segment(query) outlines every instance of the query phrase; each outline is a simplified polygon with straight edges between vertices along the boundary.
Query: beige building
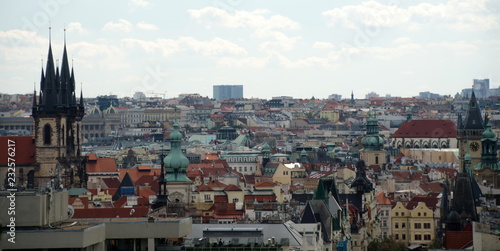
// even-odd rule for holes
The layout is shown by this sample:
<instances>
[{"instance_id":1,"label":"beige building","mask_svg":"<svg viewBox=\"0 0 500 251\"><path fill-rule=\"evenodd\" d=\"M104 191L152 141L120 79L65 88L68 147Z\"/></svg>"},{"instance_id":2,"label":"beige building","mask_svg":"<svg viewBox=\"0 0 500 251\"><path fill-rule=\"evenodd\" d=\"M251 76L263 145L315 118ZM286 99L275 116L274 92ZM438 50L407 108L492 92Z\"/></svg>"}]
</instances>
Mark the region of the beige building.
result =
<instances>
[{"instance_id":1,"label":"beige building","mask_svg":"<svg viewBox=\"0 0 500 251\"><path fill-rule=\"evenodd\" d=\"M273 182L283 184L290 185L294 183L295 182L299 182L303 185L303 181L307 176L307 174L305 169L302 165L301 163L279 163L279 164L276 169L272 178Z\"/></svg>"},{"instance_id":2,"label":"beige building","mask_svg":"<svg viewBox=\"0 0 500 251\"><path fill-rule=\"evenodd\" d=\"M397 241L402 241L408 244L430 244L435 237L435 229L436 229L433 210L429 209L424 202L419 202L417 206L412 210L408 210L401 202L397 202L396 206L391 210L392 232L393 238Z\"/></svg>"}]
</instances>

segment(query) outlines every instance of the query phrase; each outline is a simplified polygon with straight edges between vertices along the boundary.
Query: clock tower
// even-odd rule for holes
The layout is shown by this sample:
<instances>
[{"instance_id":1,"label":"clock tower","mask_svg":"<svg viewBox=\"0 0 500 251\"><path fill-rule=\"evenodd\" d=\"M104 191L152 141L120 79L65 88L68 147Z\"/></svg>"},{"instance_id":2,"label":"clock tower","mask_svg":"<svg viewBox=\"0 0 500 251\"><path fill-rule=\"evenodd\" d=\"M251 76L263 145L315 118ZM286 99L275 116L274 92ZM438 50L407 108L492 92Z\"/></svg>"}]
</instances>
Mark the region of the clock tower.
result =
<instances>
[{"instance_id":1,"label":"clock tower","mask_svg":"<svg viewBox=\"0 0 500 251\"><path fill-rule=\"evenodd\" d=\"M459 154L460 164L459 171L462 172L464 167L464 157L467 152L470 154L471 160L471 166L474 166L481 161L482 143L481 144L482 134L485 129L485 125L483 121L480 109L473 90L470 100L468 103L467 111L465 115L465 119L459 114L458 118L457 129L457 138L459 149Z\"/></svg>"}]
</instances>

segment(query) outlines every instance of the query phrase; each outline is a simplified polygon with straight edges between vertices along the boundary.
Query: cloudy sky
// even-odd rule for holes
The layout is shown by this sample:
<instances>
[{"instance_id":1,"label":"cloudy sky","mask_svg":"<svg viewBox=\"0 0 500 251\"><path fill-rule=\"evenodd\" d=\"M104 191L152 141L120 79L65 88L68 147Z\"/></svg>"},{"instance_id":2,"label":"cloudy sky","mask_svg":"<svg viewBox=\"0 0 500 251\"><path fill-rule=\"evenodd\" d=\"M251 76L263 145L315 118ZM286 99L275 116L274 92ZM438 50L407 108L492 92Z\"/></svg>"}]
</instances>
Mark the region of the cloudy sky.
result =
<instances>
[{"instance_id":1,"label":"cloudy sky","mask_svg":"<svg viewBox=\"0 0 500 251\"><path fill-rule=\"evenodd\" d=\"M83 84L84 97L93 97L103 94L115 94L120 97L131 96L137 91L156 96L174 97L182 93L195 93L212 97L212 85L231 84L244 85L244 97L267 98L284 95L300 98L327 98L329 94L341 94L346 99L352 91L358 99L372 91L379 94L406 97L415 96L423 90L445 95L454 94L465 88L471 88L473 78L490 78L491 87L497 88L500 83L500 0L429 1L399 0L377 1L268 1L260 0L160 1L141 0L121 1L76 1L60 0L10 1L2 0L0 12L0 93L31 93L35 82L38 90L42 62L47 60L49 30L51 26L53 51L55 58L61 58L65 27L69 57L73 62L76 81Z\"/></svg>"}]
</instances>

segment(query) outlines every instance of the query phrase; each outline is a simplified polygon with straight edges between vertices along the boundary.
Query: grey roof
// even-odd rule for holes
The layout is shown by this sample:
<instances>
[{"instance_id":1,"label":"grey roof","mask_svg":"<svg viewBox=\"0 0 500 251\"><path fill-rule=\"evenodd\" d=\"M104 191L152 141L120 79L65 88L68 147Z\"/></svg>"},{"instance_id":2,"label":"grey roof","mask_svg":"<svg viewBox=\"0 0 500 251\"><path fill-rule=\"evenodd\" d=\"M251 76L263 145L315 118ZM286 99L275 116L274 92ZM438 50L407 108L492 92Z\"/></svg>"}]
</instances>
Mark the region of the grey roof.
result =
<instances>
[{"instance_id":1,"label":"grey roof","mask_svg":"<svg viewBox=\"0 0 500 251\"><path fill-rule=\"evenodd\" d=\"M185 238L190 239L198 239L203 237L203 230L207 228L262 228L263 232L263 236L264 240L274 237L278 243L284 238L288 238L290 246L298 246L302 245L302 240L300 234L293 228L293 224L287 223L289 224L229 224L192 224L192 230L190 234ZM297 229L301 229L300 226L295 225Z\"/></svg>"}]
</instances>

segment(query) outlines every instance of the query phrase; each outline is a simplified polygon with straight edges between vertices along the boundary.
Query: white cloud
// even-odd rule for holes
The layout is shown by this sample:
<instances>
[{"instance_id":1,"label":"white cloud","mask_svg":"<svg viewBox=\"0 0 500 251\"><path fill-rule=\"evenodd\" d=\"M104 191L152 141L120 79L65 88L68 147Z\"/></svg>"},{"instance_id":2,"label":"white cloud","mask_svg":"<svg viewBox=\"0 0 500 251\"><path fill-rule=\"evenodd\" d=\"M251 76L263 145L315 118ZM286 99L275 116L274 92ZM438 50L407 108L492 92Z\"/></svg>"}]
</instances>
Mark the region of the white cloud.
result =
<instances>
[{"instance_id":1,"label":"white cloud","mask_svg":"<svg viewBox=\"0 0 500 251\"><path fill-rule=\"evenodd\" d=\"M437 48L440 50L451 50L456 55L460 56L471 55L475 55L476 53L479 49L479 47L471 43L468 43L464 41L459 41L457 42L447 42L431 43L427 44L427 47L432 48Z\"/></svg>"},{"instance_id":2,"label":"white cloud","mask_svg":"<svg viewBox=\"0 0 500 251\"><path fill-rule=\"evenodd\" d=\"M320 49L331 49L335 48L334 44L326 42L315 42L312 46L313 48Z\"/></svg>"},{"instance_id":3,"label":"white cloud","mask_svg":"<svg viewBox=\"0 0 500 251\"><path fill-rule=\"evenodd\" d=\"M301 38L300 36L291 37L279 30L296 30L300 29L300 24L290 19L290 18L279 15L271 15L269 10L240 11L230 12L213 7L206 7L198 10L191 9L187 12L199 22L209 28L213 26L217 26L229 28L248 28L253 29L252 37L259 39L266 39L266 41L260 44L260 49L264 50L275 49L290 50L294 48L296 44Z\"/></svg>"},{"instance_id":4,"label":"white cloud","mask_svg":"<svg viewBox=\"0 0 500 251\"><path fill-rule=\"evenodd\" d=\"M391 27L401 23L408 22L410 16L408 10L403 9L393 5L387 5L372 1L366 1L368 2L363 2L358 5L350 5L339 8L337 8L323 12L322 15L326 18L329 25L334 26L341 24L349 28L360 28L364 26L387 27Z\"/></svg>"},{"instance_id":5,"label":"white cloud","mask_svg":"<svg viewBox=\"0 0 500 251\"><path fill-rule=\"evenodd\" d=\"M246 57L242 58L226 57L221 58L217 60L217 66L223 68L262 68L266 66L269 62L270 58L269 56L261 58L257 57Z\"/></svg>"},{"instance_id":6,"label":"white cloud","mask_svg":"<svg viewBox=\"0 0 500 251\"><path fill-rule=\"evenodd\" d=\"M150 2L149 2L145 0L130 0L129 3L129 5L141 7L145 7L150 6Z\"/></svg>"},{"instance_id":7,"label":"white cloud","mask_svg":"<svg viewBox=\"0 0 500 251\"><path fill-rule=\"evenodd\" d=\"M69 23L66 29L67 31L71 32L75 32L80 34L84 34L88 32L87 30L83 28L81 23L77 22L72 22L70 23Z\"/></svg>"},{"instance_id":8,"label":"white cloud","mask_svg":"<svg viewBox=\"0 0 500 251\"><path fill-rule=\"evenodd\" d=\"M445 3L421 3L416 5L412 5L405 8L397 5L387 5L372 1L363 2L357 5L349 5L339 8L335 8L322 13L327 20L327 24L331 26L337 26L342 25L348 28L355 29L360 29L366 27L385 27L404 26L408 29L418 29L423 25L435 25L449 29L460 31L482 31L500 28L500 19L498 15L488 9L487 5L491 0L450 0Z\"/></svg>"},{"instance_id":9,"label":"white cloud","mask_svg":"<svg viewBox=\"0 0 500 251\"><path fill-rule=\"evenodd\" d=\"M130 38L123 39L122 42L126 48L132 48L139 47L149 53L153 54L159 51L165 56L169 56L175 53L183 51L190 50L204 56L212 56L221 55L226 53L239 56L243 56L247 55L247 51L243 48L232 42L217 37L209 41L201 41L191 37L182 37L176 40L170 39L158 39L154 41L148 41Z\"/></svg>"},{"instance_id":10,"label":"white cloud","mask_svg":"<svg viewBox=\"0 0 500 251\"><path fill-rule=\"evenodd\" d=\"M410 42L412 40L408 37L400 37L393 40L393 42L397 44L401 44Z\"/></svg>"},{"instance_id":11,"label":"white cloud","mask_svg":"<svg viewBox=\"0 0 500 251\"><path fill-rule=\"evenodd\" d=\"M143 22L140 22L136 24L137 28L144 30L157 30L159 29L158 26L157 26L153 24L146 23L142 21Z\"/></svg>"},{"instance_id":12,"label":"white cloud","mask_svg":"<svg viewBox=\"0 0 500 251\"><path fill-rule=\"evenodd\" d=\"M129 32L132 30L133 26L133 24L128 21L124 19L119 19L119 20L117 23L111 22L106 23L103 28L104 31L118 31Z\"/></svg>"}]
</instances>

